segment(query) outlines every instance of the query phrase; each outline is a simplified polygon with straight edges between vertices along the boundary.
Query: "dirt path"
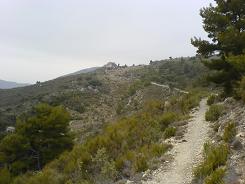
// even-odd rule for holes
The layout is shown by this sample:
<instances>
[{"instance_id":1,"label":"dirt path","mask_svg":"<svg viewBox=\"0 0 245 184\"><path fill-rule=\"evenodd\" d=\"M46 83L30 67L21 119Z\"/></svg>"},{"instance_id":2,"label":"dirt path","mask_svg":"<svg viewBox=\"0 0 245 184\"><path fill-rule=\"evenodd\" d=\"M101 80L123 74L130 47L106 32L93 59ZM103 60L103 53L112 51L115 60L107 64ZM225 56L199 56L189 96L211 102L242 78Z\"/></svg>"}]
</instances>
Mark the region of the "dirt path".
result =
<instances>
[{"instance_id":1,"label":"dirt path","mask_svg":"<svg viewBox=\"0 0 245 184\"><path fill-rule=\"evenodd\" d=\"M170 90L170 86L168 85L160 84L153 82L151 82L151 84L157 86L165 88ZM178 88L174 88L172 89L180 93L189 94L189 92L187 91L182 90Z\"/></svg>"},{"instance_id":2,"label":"dirt path","mask_svg":"<svg viewBox=\"0 0 245 184\"><path fill-rule=\"evenodd\" d=\"M205 113L208 107L206 104L206 99L203 99L200 103L200 107L197 111L192 114L193 118L188 125L188 132L185 134L184 139L187 142L178 143L180 144L175 145L171 152L174 157L174 161L164 166L152 174L151 179L146 181L142 181L143 184L190 184L192 179L192 169L194 165L199 162L202 157L202 153L201 155L203 145L208 138L208 133L209 129L208 124L205 120Z\"/></svg>"}]
</instances>

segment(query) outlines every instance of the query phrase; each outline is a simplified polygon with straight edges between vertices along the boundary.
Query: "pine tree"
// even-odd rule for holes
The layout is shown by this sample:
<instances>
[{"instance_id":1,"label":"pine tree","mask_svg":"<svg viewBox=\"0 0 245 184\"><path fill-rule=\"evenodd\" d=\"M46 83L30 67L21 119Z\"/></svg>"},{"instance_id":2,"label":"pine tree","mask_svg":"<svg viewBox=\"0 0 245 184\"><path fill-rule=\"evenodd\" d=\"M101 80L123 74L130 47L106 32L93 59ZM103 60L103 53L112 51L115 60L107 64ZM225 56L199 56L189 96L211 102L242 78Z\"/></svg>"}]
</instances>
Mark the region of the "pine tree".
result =
<instances>
[{"instance_id":1,"label":"pine tree","mask_svg":"<svg viewBox=\"0 0 245 184\"><path fill-rule=\"evenodd\" d=\"M197 53L204 58L208 58L212 56L216 55L219 56L215 59L204 60L204 64L209 68L216 71L215 73L208 77L210 81L222 85L226 94L231 95L236 84L241 78L245 73L245 0L215 0L215 7L211 3L209 7L201 9L200 14L203 19L203 27L211 41L203 40L199 38L194 37L191 41L194 46L198 48Z\"/></svg>"},{"instance_id":2,"label":"pine tree","mask_svg":"<svg viewBox=\"0 0 245 184\"><path fill-rule=\"evenodd\" d=\"M2 167L7 167L12 175L17 175L25 172L29 170L39 170L43 168L46 164L56 158L64 151L72 148L73 144L73 138L69 132L69 121L70 117L67 111L61 106L53 107L46 104L40 104L34 109L33 116L31 116L21 120L18 120L15 132L6 136L1 140L0 145L0 171Z\"/></svg>"}]
</instances>

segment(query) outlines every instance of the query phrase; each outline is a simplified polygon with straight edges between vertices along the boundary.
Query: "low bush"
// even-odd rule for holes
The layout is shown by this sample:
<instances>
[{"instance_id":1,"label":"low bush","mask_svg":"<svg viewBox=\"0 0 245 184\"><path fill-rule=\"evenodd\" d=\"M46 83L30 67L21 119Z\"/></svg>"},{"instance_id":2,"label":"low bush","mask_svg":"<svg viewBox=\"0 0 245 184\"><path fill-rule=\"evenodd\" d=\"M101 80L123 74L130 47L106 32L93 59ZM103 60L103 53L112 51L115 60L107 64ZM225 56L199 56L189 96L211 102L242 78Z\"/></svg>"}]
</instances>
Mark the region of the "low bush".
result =
<instances>
[{"instance_id":1,"label":"low bush","mask_svg":"<svg viewBox=\"0 0 245 184\"><path fill-rule=\"evenodd\" d=\"M219 168L215 170L205 179L204 184L224 184L223 178L225 174L225 170L226 171L224 167L220 167L222 168Z\"/></svg>"},{"instance_id":2,"label":"low bush","mask_svg":"<svg viewBox=\"0 0 245 184\"><path fill-rule=\"evenodd\" d=\"M213 94L209 96L207 102L208 105L213 105L216 99L216 95Z\"/></svg>"},{"instance_id":3,"label":"low bush","mask_svg":"<svg viewBox=\"0 0 245 184\"><path fill-rule=\"evenodd\" d=\"M129 86L126 96L130 96L134 95L137 91L145 87L150 85L151 84L149 80L137 80L135 81Z\"/></svg>"},{"instance_id":4,"label":"low bush","mask_svg":"<svg viewBox=\"0 0 245 184\"><path fill-rule=\"evenodd\" d=\"M205 91L197 90L192 90L187 94L185 94L180 97L182 98L177 97L177 99L175 96L170 99L170 103L172 106L172 110L176 112L177 111L178 111L183 114L188 114L190 110L194 108L195 107L199 106L199 103L202 97L204 97L206 95Z\"/></svg>"},{"instance_id":5,"label":"low bush","mask_svg":"<svg viewBox=\"0 0 245 184\"><path fill-rule=\"evenodd\" d=\"M175 136L176 130L176 128L174 127L169 127L165 129L164 133L164 137L165 139Z\"/></svg>"},{"instance_id":6,"label":"low bush","mask_svg":"<svg viewBox=\"0 0 245 184\"><path fill-rule=\"evenodd\" d=\"M150 166L152 160L161 157L170 147L169 145L158 143L165 134L166 138L175 134L176 129L170 126L172 123L183 119L186 114L180 111L181 103L180 97L184 101L184 96L178 96L173 104L170 103L173 112L164 112L161 103L153 103L155 104L150 111L143 108L143 110L137 113L107 125L100 133L87 139L83 144L75 146L72 151L64 153L57 159L52 162L42 170L41 174L35 174L26 181L18 184L38 184L46 179L55 179L52 184L59 180L62 183L70 183L87 182L94 183L98 178L105 183L110 183L118 179L133 176L135 173L147 170Z\"/></svg>"},{"instance_id":7,"label":"low bush","mask_svg":"<svg viewBox=\"0 0 245 184\"><path fill-rule=\"evenodd\" d=\"M131 96L135 94L137 90L141 89L141 87L142 89L144 85L143 85L142 81L135 81L134 83L130 85L128 89L127 96Z\"/></svg>"},{"instance_id":8,"label":"low bush","mask_svg":"<svg viewBox=\"0 0 245 184\"><path fill-rule=\"evenodd\" d=\"M7 168L4 168L0 169L0 183L3 184L10 184L11 182L11 174Z\"/></svg>"},{"instance_id":9,"label":"low bush","mask_svg":"<svg viewBox=\"0 0 245 184\"><path fill-rule=\"evenodd\" d=\"M172 112L167 112L165 113L161 116L160 116L158 121L161 128L161 130L163 130L164 131L170 124L174 122L180 118L180 115Z\"/></svg>"},{"instance_id":10,"label":"low bush","mask_svg":"<svg viewBox=\"0 0 245 184\"><path fill-rule=\"evenodd\" d=\"M225 166L228 158L228 152L229 154L228 146L224 144L220 144L216 145L208 143L207 142L204 146L204 159L202 163L194 170L194 174L197 179L200 179L208 181L213 181L217 176L218 174L220 177L220 170L216 171L218 172L213 172L217 169L222 166Z\"/></svg>"},{"instance_id":11,"label":"low bush","mask_svg":"<svg viewBox=\"0 0 245 184\"><path fill-rule=\"evenodd\" d=\"M211 122L216 121L217 121L224 111L224 106L222 105L211 105L209 109L206 113L205 115L205 119L208 121L213 121Z\"/></svg>"},{"instance_id":12,"label":"low bush","mask_svg":"<svg viewBox=\"0 0 245 184\"><path fill-rule=\"evenodd\" d=\"M224 129L223 137L222 137L224 141L228 143L231 142L236 134L236 126L234 122L229 122Z\"/></svg>"},{"instance_id":13,"label":"low bush","mask_svg":"<svg viewBox=\"0 0 245 184\"><path fill-rule=\"evenodd\" d=\"M242 101L245 102L245 78L244 76L241 80L239 85L236 91L235 98L240 99L244 100Z\"/></svg>"}]
</instances>

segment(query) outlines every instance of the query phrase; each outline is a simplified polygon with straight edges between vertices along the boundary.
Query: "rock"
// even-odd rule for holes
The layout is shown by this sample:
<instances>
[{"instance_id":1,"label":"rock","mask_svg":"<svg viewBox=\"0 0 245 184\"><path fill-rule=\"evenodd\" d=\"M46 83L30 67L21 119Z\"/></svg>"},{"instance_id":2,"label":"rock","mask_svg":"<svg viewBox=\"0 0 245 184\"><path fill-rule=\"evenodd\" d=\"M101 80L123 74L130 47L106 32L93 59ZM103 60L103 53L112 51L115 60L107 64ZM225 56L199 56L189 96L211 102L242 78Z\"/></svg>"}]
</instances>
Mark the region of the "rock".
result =
<instances>
[{"instance_id":1,"label":"rock","mask_svg":"<svg viewBox=\"0 0 245 184\"><path fill-rule=\"evenodd\" d=\"M6 128L6 132L8 133L12 133L15 132L15 127L10 126Z\"/></svg>"},{"instance_id":2,"label":"rock","mask_svg":"<svg viewBox=\"0 0 245 184\"><path fill-rule=\"evenodd\" d=\"M232 148L235 150L240 150L244 147L243 146L241 142L240 139L236 138L235 139L231 144Z\"/></svg>"},{"instance_id":3,"label":"rock","mask_svg":"<svg viewBox=\"0 0 245 184\"><path fill-rule=\"evenodd\" d=\"M148 170L144 172L142 177L144 178L148 176L150 174L150 170L148 168Z\"/></svg>"},{"instance_id":4,"label":"rock","mask_svg":"<svg viewBox=\"0 0 245 184\"><path fill-rule=\"evenodd\" d=\"M244 138L245 137L245 133L242 132L238 134L235 136L238 138Z\"/></svg>"},{"instance_id":5,"label":"rock","mask_svg":"<svg viewBox=\"0 0 245 184\"><path fill-rule=\"evenodd\" d=\"M225 99L224 102L224 103L229 104L233 104L235 100L231 97L229 97Z\"/></svg>"}]
</instances>

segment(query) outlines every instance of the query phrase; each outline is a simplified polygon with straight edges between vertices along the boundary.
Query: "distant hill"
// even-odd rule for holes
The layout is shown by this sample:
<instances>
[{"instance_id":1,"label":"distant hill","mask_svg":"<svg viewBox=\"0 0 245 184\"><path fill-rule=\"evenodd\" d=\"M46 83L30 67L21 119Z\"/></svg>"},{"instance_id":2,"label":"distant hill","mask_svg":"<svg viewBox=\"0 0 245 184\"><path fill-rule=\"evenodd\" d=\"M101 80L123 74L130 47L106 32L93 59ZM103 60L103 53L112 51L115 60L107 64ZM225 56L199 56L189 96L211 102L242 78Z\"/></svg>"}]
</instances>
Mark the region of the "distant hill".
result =
<instances>
[{"instance_id":1,"label":"distant hill","mask_svg":"<svg viewBox=\"0 0 245 184\"><path fill-rule=\"evenodd\" d=\"M98 69L100 67L93 67L89 68L83 69L73 73L69 74L68 74L62 77L68 76L75 75L77 75L87 73L88 73L92 72Z\"/></svg>"},{"instance_id":2,"label":"distant hill","mask_svg":"<svg viewBox=\"0 0 245 184\"><path fill-rule=\"evenodd\" d=\"M18 83L9 81L1 80L0 78L0 89L10 89L14 88L27 86L31 84Z\"/></svg>"},{"instance_id":3,"label":"distant hill","mask_svg":"<svg viewBox=\"0 0 245 184\"><path fill-rule=\"evenodd\" d=\"M96 70L101 68L114 69L118 67L119 66L115 63L113 62L109 62L102 67L93 67L80 70L76 72L72 73L62 76L63 77L75 75L84 74L96 71Z\"/></svg>"}]
</instances>

